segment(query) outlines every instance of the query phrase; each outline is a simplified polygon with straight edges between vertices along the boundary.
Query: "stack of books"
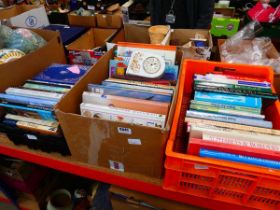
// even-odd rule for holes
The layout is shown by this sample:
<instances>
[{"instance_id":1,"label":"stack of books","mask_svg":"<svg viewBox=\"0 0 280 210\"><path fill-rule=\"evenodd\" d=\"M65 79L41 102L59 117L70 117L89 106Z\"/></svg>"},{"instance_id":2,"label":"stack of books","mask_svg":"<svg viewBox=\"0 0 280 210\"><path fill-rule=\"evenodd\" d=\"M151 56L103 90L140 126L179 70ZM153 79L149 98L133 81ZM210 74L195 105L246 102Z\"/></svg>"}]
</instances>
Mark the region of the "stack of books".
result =
<instances>
[{"instance_id":1,"label":"stack of books","mask_svg":"<svg viewBox=\"0 0 280 210\"><path fill-rule=\"evenodd\" d=\"M194 98L190 103L190 108L186 113L186 121L188 125L189 140L188 143L188 154L197 155L203 157L214 158L256 165L273 168L280 168L280 162L276 161L280 159L280 131L273 130L272 122L267 120L263 111L268 103L271 103L278 99L277 95L273 94L270 83L256 78L245 77L232 75L207 74L205 75L195 75L194 80Z\"/></svg>"},{"instance_id":2,"label":"stack of books","mask_svg":"<svg viewBox=\"0 0 280 210\"><path fill-rule=\"evenodd\" d=\"M47 68L30 80L27 80L21 87L10 87L5 90L5 93L0 93L0 107L5 108L5 114L1 121L1 127L7 132L17 130L23 130L29 133L39 134L37 135L29 135L30 139L37 140L38 136L48 136L50 141L52 141L52 137L62 137L62 134L59 128L59 124L53 112L55 106L66 92L67 93L73 86L88 69L88 67L82 66L74 66L62 64L53 64Z\"/></svg>"},{"instance_id":3,"label":"stack of books","mask_svg":"<svg viewBox=\"0 0 280 210\"><path fill-rule=\"evenodd\" d=\"M164 129L174 93L174 86L171 84L176 84L178 73L178 66L175 65L176 49L170 50L169 54L164 51L164 48L160 49L153 49L153 45L149 45L135 44L120 44L118 47L115 59L111 60L109 70L111 76L100 84L89 84L87 90L83 94L83 101L80 106L82 115L88 117L133 124ZM130 62L131 56L135 50L139 51L144 50L150 52L155 52L164 58L166 63L163 75L157 78L151 79L139 76L132 76L127 74L128 63Z\"/></svg>"}]
</instances>

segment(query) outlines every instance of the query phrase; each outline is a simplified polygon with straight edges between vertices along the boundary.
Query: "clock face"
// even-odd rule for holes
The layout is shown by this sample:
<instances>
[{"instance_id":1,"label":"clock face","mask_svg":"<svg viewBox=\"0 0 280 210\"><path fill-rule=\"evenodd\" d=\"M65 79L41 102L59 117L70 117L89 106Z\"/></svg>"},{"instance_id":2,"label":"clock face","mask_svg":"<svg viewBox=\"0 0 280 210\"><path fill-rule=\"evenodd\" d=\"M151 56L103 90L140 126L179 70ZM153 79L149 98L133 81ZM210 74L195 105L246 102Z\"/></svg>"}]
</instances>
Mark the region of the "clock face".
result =
<instances>
[{"instance_id":1,"label":"clock face","mask_svg":"<svg viewBox=\"0 0 280 210\"><path fill-rule=\"evenodd\" d=\"M153 74L159 71L161 67L161 63L159 59L155 57L150 57L146 58L143 62L143 67L144 71L150 74Z\"/></svg>"}]
</instances>

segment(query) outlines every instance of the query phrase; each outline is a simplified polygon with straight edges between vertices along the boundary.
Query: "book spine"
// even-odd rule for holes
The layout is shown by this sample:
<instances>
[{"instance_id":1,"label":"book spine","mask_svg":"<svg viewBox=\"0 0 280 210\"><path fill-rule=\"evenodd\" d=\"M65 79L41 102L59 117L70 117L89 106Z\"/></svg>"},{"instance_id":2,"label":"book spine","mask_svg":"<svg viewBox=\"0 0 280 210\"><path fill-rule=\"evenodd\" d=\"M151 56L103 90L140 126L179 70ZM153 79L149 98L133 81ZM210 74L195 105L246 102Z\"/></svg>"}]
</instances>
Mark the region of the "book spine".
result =
<instances>
[{"instance_id":1,"label":"book spine","mask_svg":"<svg viewBox=\"0 0 280 210\"><path fill-rule=\"evenodd\" d=\"M191 104L190 107L191 110L194 110L203 111L217 113L231 115L239 116L251 118L262 119L266 118L265 117L264 115L255 114L246 112L239 111L227 109L223 109L212 106L206 106L195 104Z\"/></svg>"},{"instance_id":2,"label":"book spine","mask_svg":"<svg viewBox=\"0 0 280 210\"><path fill-rule=\"evenodd\" d=\"M199 152L200 157L215 158L215 159L226 160L236 162L243 163L260 166L277 169L280 169L280 162L278 161L270 160L259 158L234 154L222 152L219 152L214 150L200 149L200 154Z\"/></svg>"},{"instance_id":3,"label":"book spine","mask_svg":"<svg viewBox=\"0 0 280 210\"><path fill-rule=\"evenodd\" d=\"M39 90L53 92L62 93L66 93L71 89L66 88L51 86L43 85L35 84L27 83L23 85L23 88L35 90Z\"/></svg>"},{"instance_id":4,"label":"book spine","mask_svg":"<svg viewBox=\"0 0 280 210\"><path fill-rule=\"evenodd\" d=\"M246 86L251 87L258 87L270 89L271 87L271 83L265 81L259 82L261 81L249 81L252 79L248 78L248 80L245 78L244 78L237 76L225 76L213 74L201 75L196 74L194 78L195 81L208 82L216 83L220 83L229 84Z\"/></svg>"},{"instance_id":5,"label":"book spine","mask_svg":"<svg viewBox=\"0 0 280 210\"><path fill-rule=\"evenodd\" d=\"M278 160L280 159L280 151L278 150L269 150L261 148L255 148L237 145L220 143L216 142L207 142L200 139L195 139L191 138L189 141L187 153L191 155L199 155L199 150L202 149L214 150L222 152L237 154L248 156L250 156L267 159Z\"/></svg>"},{"instance_id":6,"label":"book spine","mask_svg":"<svg viewBox=\"0 0 280 210\"><path fill-rule=\"evenodd\" d=\"M6 114L5 117L5 119L8 119L17 121L21 121L33 123L46 126L53 127L58 127L58 122L52 121L42 120L33 118L25 117L17 115L10 114Z\"/></svg>"},{"instance_id":7,"label":"book spine","mask_svg":"<svg viewBox=\"0 0 280 210\"><path fill-rule=\"evenodd\" d=\"M166 102L170 103L173 96L160 94L146 92L140 91L136 91L132 90L106 87L98 86L100 85L89 84L88 86L88 90L91 92L108 95L112 95L128 97L136 98L141 99L149 100L153 101Z\"/></svg>"},{"instance_id":8,"label":"book spine","mask_svg":"<svg viewBox=\"0 0 280 210\"><path fill-rule=\"evenodd\" d=\"M212 87L223 88L230 89L234 89L238 91L241 90L239 91L245 90L243 91L261 92L272 93L272 92L271 88L265 88L256 86L252 86L240 85L235 84L219 83L219 81L214 82L214 81L211 82L207 81L203 81L195 80L194 83L195 85L199 85Z\"/></svg>"},{"instance_id":9,"label":"book spine","mask_svg":"<svg viewBox=\"0 0 280 210\"><path fill-rule=\"evenodd\" d=\"M20 106L15 105L7 104L0 103L0 107L2 107L6 108L9 113L18 113L18 115L21 115L26 113L26 116L30 115L33 116L33 115L36 116L41 119L46 120L55 121L55 118L52 112L50 111L37 109Z\"/></svg>"},{"instance_id":10,"label":"book spine","mask_svg":"<svg viewBox=\"0 0 280 210\"><path fill-rule=\"evenodd\" d=\"M238 130L253 132L255 132L272 135L276 135L276 136L280 135L280 131L272 129L263 128L251 126L237 124L224 122L210 120L204 119L194 118L190 117L186 117L185 120L186 123L191 124L200 124L216 126L221 127L230 128Z\"/></svg>"},{"instance_id":11,"label":"book spine","mask_svg":"<svg viewBox=\"0 0 280 210\"><path fill-rule=\"evenodd\" d=\"M102 85L113 87L129 89L136 90L145 91L154 93L170 95L173 94L173 91L161 89L150 87L141 86L125 84L118 83L114 83L106 81L104 81L103 80Z\"/></svg>"},{"instance_id":12,"label":"book spine","mask_svg":"<svg viewBox=\"0 0 280 210\"><path fill-rule=\"evenodd\" d=\"M26 89L14 88L8 88L5 92L8 94L14 95L18 95L23 96L32 97L46 99L48 98L56 100L60 100L63 96L63 94L55 93L40 91L30 90Z\"/></svg>"},{"instance_id":13,"label":"book spine","mask_svg":"<svg viewBox=\"0 0 280 210\"><path fill-rule=\"evenodd\" d=\"M17 95L3 94L0 93L0 100L1 100L5 103L11 103L24 104L29 105L40 106L45 107L52 108L56 105L57 101L58 100L44 100L32 97L18 96Z\"/></svg>"},{"instance_id":14,"label":"book spine","mask_svg":"<svg viewBox=\"0 0 280 210\"><path fill-rule=\"evenodd\" d=\"M116 83L128 84L132 85L143 86L152 87L156 88L163 89L171 90L172 92L174 91L174 87L172 86L161 85L157 84L153 84L145 82L130 80L126 80L111 78L104 80L106 81Z\"/></svg>"},{"instance_id":15,"label":"book spine","mask_svg":"<svg viewBox=\"0 0 280 210\"><path fill-rule=\"evenodd\" d=\"M3 123L11 126L12 125L18 128L25 130L33 131L34 132L38 132L42 134L49 135L57 135L58 133L58 128L52 127L41 125L40 125L33 123L21 121L9 120L3 120ZM8 121L10 122L7 122Z\"/></svg>"},{"instance_id":16,"label":"book spine","mask_svg":"<svg viewBox=\"0 0 280 210\"><path fill-rule=\"evenodd\" d=\"M58 87L69 89L71 89L74 85L67 84L61 83L55 83L43 81L35 80L27 80L26 83L31 84L44 85Z\"/></svg>"},{"instance_id":17,"label":"book spine","mask_svg":"<svg viewBox=\"0 0 280 210\"><path fill-rule=\"evenodd\" d=\"M240 95L244 95L254 97L259 97L275 100L279 97L275 94L270 93L255 91L250 91L246 90L234 89L222 87L213 87L201 85L195 85L194 88L194 90L199 91L204 91L218 93L222 93Z\"/></svg>"},{"instance_id":18,"label":"book spine","mask_svg":"<svg viewBox=\"0 0 280 210\"><path fill-rule=\"evenodd\" d=\"M280 145L274 144L269 144L269 141L268 143L257 141L249 141L241 139L234 139L222 137L214 136L216 135L207 134L203 134L203 141L208 142L212 142L225 144L236 145L249 148L257 148L266 150L279 151L280 151Z\"/></svg>"},{"instance_id":19,"label":"book spine","mask_svg":"<svg viewBox=\"0 0 280 210\"><path fill-rule=\"evenodd\" d=\"M209 106L221 109L226 109L238 111L245 112L247 112L255 114L259 114L261 113L261 109L256 108L252 108L243 106L239 106L223 104L207 102L203 101L197 101L193 100L192 99L191 104L205 106Z\"/></svg>"},{"instance_id":20,"label":"book spine","mask_svg":"<svg viewBox=\"0 0 280 210\"><path fill-rule=\"evenodd\" d=\"M246 118L236 117L224 115L201 112L187 110L187 117L200 118L204 119L213 120L224 122L234 123L260 127L268 128L272 128L272 122L261 120L250 119Z\"/></svg>"},{"instance_id":21,"label":"book spine","mask_svg":"<svg viewBox=\"0 0 280 210\"><path fill-rule=\"evenodd\" d=\"M262 103L261 98L246 96L237 95L218 93L213 93L196 91L195 92L194 100L210 102L216 103L227 104L231 105L244 106L256 108L260 108L262 107Z\"/></svg>"}]
</instances>

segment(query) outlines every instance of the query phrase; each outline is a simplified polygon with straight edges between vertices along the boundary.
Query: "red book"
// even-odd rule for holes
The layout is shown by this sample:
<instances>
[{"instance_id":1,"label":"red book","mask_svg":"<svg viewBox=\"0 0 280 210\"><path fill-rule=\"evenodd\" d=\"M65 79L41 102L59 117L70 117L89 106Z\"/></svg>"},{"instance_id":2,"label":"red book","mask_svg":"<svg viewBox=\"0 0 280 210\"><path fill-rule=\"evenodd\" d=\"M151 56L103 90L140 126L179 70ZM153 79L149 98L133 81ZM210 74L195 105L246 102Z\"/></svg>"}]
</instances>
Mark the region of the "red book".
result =
<instances>
[{"instance_id":1,"label":"red book","mask_svg":"<svg viewBox=\"0 0 280 210\"><path fill-rule=\"evenodd\" d=\"M255 157L259 158L275 160L279 161L280 159L280 151L275 151L256 148L247 147L235 145L221 143L206 141L201 139L191 138L190 137L187 152L188 154L193 155L199 156L199 153L200 149L206 149L235 154L239 154L241 155Z\"/></svg>"}]
</instances>

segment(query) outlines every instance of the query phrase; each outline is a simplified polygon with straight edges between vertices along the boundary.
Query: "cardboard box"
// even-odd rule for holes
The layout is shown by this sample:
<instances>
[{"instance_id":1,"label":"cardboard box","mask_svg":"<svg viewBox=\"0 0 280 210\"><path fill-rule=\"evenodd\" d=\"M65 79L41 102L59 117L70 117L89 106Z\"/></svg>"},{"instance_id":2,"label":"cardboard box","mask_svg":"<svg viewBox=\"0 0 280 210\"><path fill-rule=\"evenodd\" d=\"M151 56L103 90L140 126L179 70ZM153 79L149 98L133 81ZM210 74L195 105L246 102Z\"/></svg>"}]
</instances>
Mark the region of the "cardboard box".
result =
<instances>
[{"instance_id":1,"label":"cardboard box","mask_svg":"<svg viewBox=\"0 0 280 210\"><path fill-rule=\"evenodd\" d=\"M183 59L192 59L205 60L209 59L213 45L212 37L210 32L208 30L198 29L174 29L171 35L170 44L171 45L179 46L177 47L182 51L183 57ZM205 48L205 51L201 51L201 49L195 47L191 47L187 48L181 47L191 41L191 38L195 38L195 34L200 34L204 36L208 41L207 42L207 48Z\"/></svg>"},{"instance_id":2,"label":"cardboard box","mask_svg":"<svg viewBox=\"0 0 280 210\"><path fill-rule=\"evenodd\" d=\"M276 49L273 44L271 44L270 49L267 53L267 57L273 59L278 59L280 55L279 56L279 52ZM274 74L274 87L278 95L280 96L280 74ZM224 62L224 59L220 52L221 52L221 46L225 41L225 39L218 39L218 45L220 57L220 60ZM249 40L244 40L244 42L252 42Z\"/></svg>"},{"instance_id":3,"label":"cardboard box","mask_svg":"<svg viewBox=\"0 0 280 210\"><path fill-rule=\"evenodd\" d=\"M121 14L97 14L96 17L97 23L97 27L102 28L109 28L116 29L121 28L123 24L122 23L122 18Z\"/></svg>"},{"instance_id":4,"label":"cardboard box","mask_svg":"<svg viewBox=\"0 0 280 210\"><path fill-rule=\"evenodd\" d=\"M72 12L68 14L68 19L69 25L77 26L92 27L96 27L96 17L95 15L91 16L83 16L75 15L74 12Z\"/></svg>"},{"instance_id":5,"label":"cardboard box","mask_svg":"<svg viewBox=\"0 0 280 210\"><path fill-rule=\"evenodd\" d=\"M224 16L230 17L234 17L235 13L235 8L233 7L229 7L225 8L221 7L216 7L215 5L214 11L216 14L220 14Z\"/></svg>"},{"instance_id":6,"label":"cardboard box","mask_svg":"<svg viewBox=\"0 0 280 210\"><path fill-rule=\"evenodd\" d=\"M39 49L22 57L22 58L0 65L0 78L6 78L1 80L0 87L0 92L2 92L6 89L11 86L19 86L23 84L26 80L31 78L40 72L49 65L53 63L65 63L66 61L64 51L60 37L58 32L51 31L38 29L31 29L35 32L42 36L47 42L47 44Z\"/></svg>"},{"instance_id":7,"label":"cardboard box","mask_svg":"<svg viewBox=\"0 0 280 210\"><path fill-rule=\"evenodd\" d=\"M132 209L141 210L148 210L153 208L146 207L150 206L154 207L153 209L164 210L200 210L201 208L196 207L179 203L174 201L168 200L154 196L138 192L132 191L114 186L110 187L111 196L112 194L111 199L112 205L114 210L134 210ZM120 197L128 197L128 200L120 199ZM138 204L141 202L142 204L144 203L144 205ZM123 195L119 197L117 195ZM144 206L146 204L148 205Z\"/></svg>"},{"instance_id":8,"label":"cardboard box","mask_svg":"<svg viewBox=\"0 0 280 210\"><path fill-rule=\"evenodd\" d=\"M169 130L172 122L175 105L177 98L177 91L175 91L167 122L166 128L162 129L147 127L125 123L109 121L98 119L88 118L80 115L80 104L82 101L82 92L87 89L87 84L92 83L99 84L104 80L108 78L109 62L114 56L114 49L112 49L102 57L85 77L83 77L79 84L74 87L58 104L55 111L63 131L73 159L98 166L113 169L113 171L127 172L136 173L156 178L161 178L163 170L164 156L166 142L169 134ZM137 139L138 145L129 144L130 139Z\"/></svg>"},{"instance_id":9,"label":"cardboard box","mask_svg":"<svg viewBox=\"0 0 280 210\"><path fill-rule=\"evenodd\" d=\"M34 28L41 28L46 26L49 25L49 21L47 16L46 11L44 6L40 6L22 5L16 5L11 7L5 8L0 10L0 20L6 24L9 25L17 27Z\"/></svg>"},{"instance_id":10,"label":"cardboard box","mask_svg":"<svg viewBox=\"0 0 280 210\"><path fill-rule=\"evenodd\" d=\"M70 63L74 64L89 65L93 65L102 57L103 53L104 52L99 52L92 50L97 47L101 47L105 45L107 41L111 41L111 38L115 36L118 31L114 29L107 29L91 28L84 34L79 38L70 44L66 46L66 48L69 52L69 57Z\"/></svg>"}]
</instances>

